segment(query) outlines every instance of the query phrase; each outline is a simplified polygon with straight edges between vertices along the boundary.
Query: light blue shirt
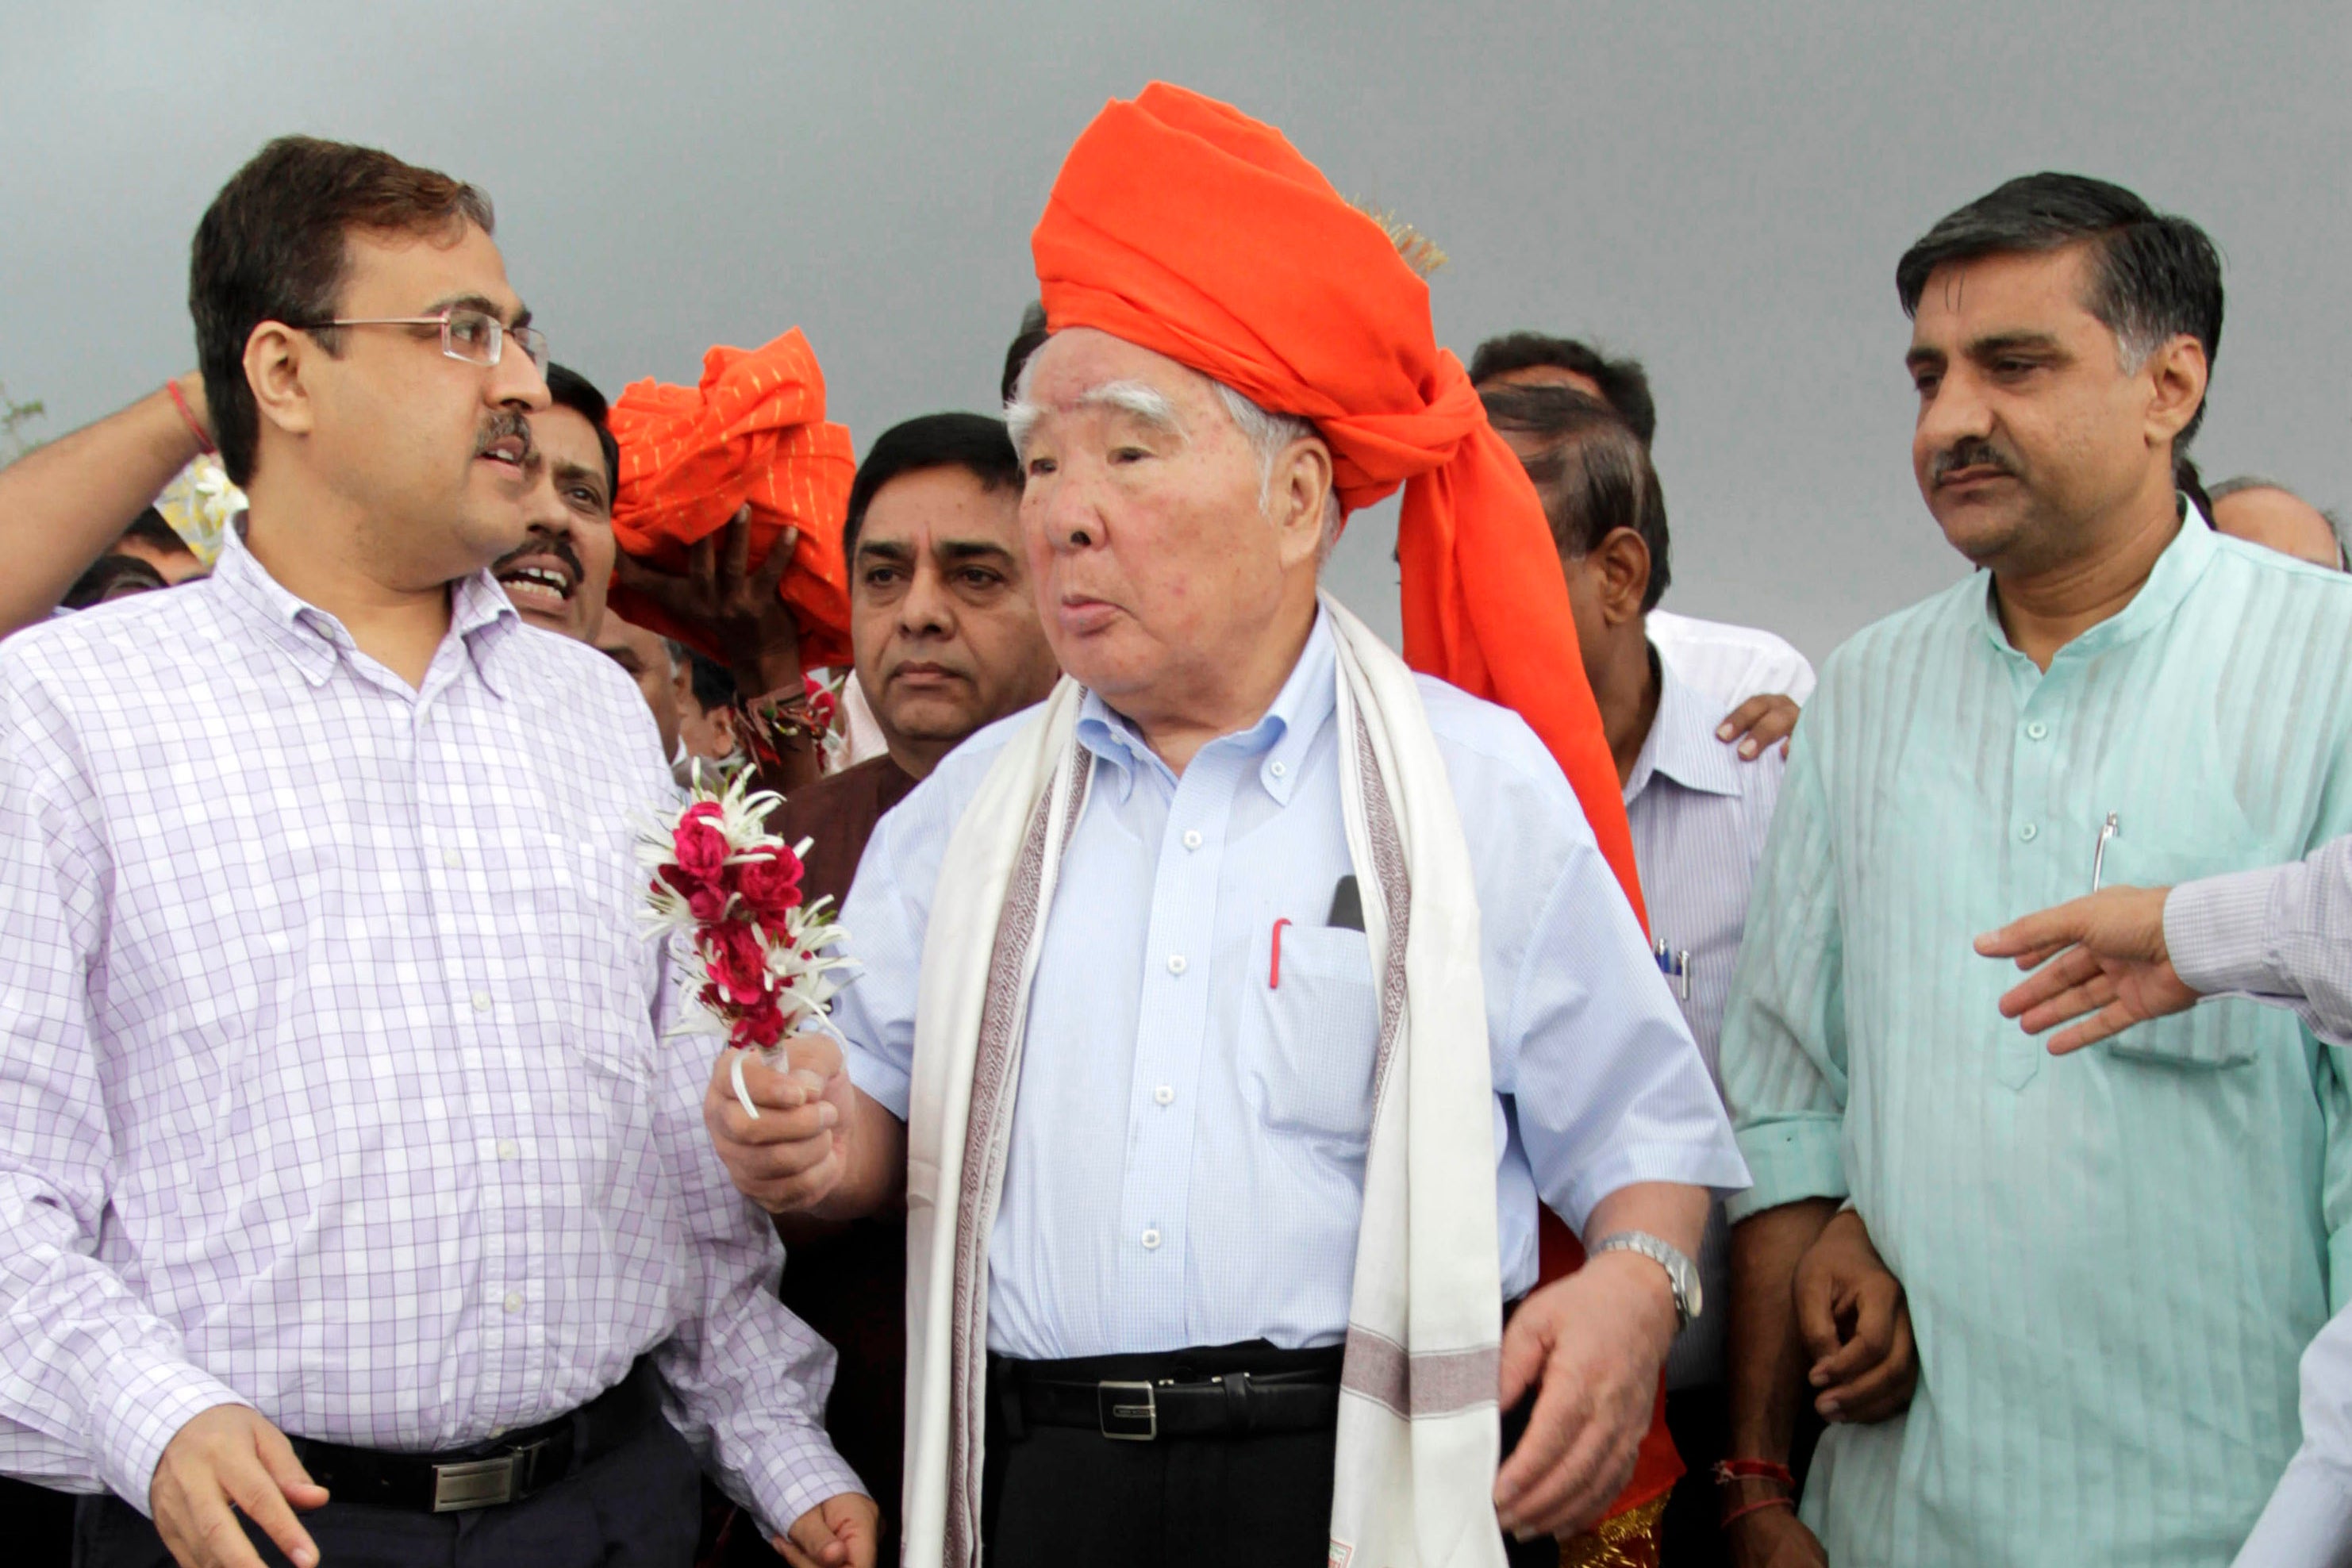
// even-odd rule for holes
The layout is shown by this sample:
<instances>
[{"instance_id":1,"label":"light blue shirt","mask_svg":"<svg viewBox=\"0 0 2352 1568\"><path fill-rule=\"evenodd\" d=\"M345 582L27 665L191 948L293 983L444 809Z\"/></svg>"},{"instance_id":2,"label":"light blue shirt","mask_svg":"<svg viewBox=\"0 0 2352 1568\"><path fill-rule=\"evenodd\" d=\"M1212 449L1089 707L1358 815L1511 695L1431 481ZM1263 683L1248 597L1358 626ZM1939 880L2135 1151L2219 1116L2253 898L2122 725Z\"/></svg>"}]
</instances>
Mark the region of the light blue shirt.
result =
<instances>
[{"instance_id":1,"label":"light blue shirt","mask_svg":"<svg viewBox=\"0 0 2352 1568\"><path fill-rule=\"evenodd\" d=\"M1743 761L1715 733L1724 710L1720 701L1685 683L1669 660L1659 658L1660 692L1653 724L1624 786L1625 805L1651 929L1663 949L1670 984L1710 1075L1716 1074L1723 1017L1748 910L1749 894L1779 795L1784 763L1777 743L1752 761ZM1667 1385L1675 1390L1721 1382L1728 1299L1727 1230L1719 1201L1712 1205L1698 1260L1706 1310L1679 1336L1666 1365Z\"/></svg>"},{"instance_id":2,"label":"light blue shirt","mask_svg":"<svg viewBox=\"0 0 2352 1568\"><path fill-rule=\"evenodd\" d=\"M2002 634L1984 574L1863 632L1831 658L1800 730L1756 894L1722 1041L1722 1076L1757 1185L1729 1204L1733 1218L1803 1197L1850 1197L1908 1295L1922 1374L1908 1415L1883 1425L1832 1426L1810 1476L1802 1513L1839 1564L2226 1564L2297 1447L2297 1357L2352 1282L2352 1158L2342 1066L2287 1011L2219 1000L2061 1059L1996 1011L2015 967L1973 954L1972 936L2088 890L2101 826L2116 816L2102 870L2107 884L2161 885L2301 857L2352 823L2352 581L2214 534L2192 516L2129 605L2036 668Z\"/></svg>"},{"instance_id":3,"label":"light blue shirt","mask_svg":"<svg viewBox=\"0 0 2352 1568\"><path fill-rule=\"evenodd\" d=\"M990 1347L1027 1360L1162 1351L1265 1338L1284 1348L1336 1342L1345 1331L1360 1206L1378 1019L1369 947L1361 931L1329 926L1336 884L1349 873L1335 747L1336 652L1320 616L1297 665L1265 718L1202 749L1179 778L1114 711L1089 693L1076 731L1097 769L1046 923L1030 1010L1006 1174L991 1244ZM1462 817L1478 892L1495 1105L1502 1274L1507 1297L1535 1284L1537 1195L1576 1226L1606 1194L1640 1180L1737 1188L1746 1178L1707 1073L1564 776L1517 715L1425 679L1420 687ZM877 826L843 915L865 969L835 1005L855 1083L903 1119L907 1111L920 944L947 837L1023 714L974 735Z\"/></svg>"}]
</instances>

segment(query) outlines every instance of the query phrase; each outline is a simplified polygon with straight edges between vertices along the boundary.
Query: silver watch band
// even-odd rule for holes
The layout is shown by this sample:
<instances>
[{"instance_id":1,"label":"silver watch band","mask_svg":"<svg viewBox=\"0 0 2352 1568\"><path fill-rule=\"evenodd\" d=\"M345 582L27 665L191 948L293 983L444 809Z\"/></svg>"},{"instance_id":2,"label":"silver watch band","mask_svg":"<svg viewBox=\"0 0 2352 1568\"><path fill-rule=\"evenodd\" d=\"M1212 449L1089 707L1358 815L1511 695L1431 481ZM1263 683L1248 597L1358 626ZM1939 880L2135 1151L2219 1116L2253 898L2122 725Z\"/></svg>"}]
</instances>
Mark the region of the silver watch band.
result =
<instances>
[{"instance_id":1,"label":"silver watch band","mask_svg":"<svg viewBox=\"0 0 2352 1568\"><path fill-rule=\"evenodd\" d=\"M1704 1305L1698 1272L1693 1259L1665 1240L1648 1232L1632 1229L1614 1232L1594 1240L1588 1248L1589 1257L1619 1250L1635 1252L1658 1263L1667 1274L1677 1315L1677 1333L1699 1316Z\"/></svg>"}]
</instances>

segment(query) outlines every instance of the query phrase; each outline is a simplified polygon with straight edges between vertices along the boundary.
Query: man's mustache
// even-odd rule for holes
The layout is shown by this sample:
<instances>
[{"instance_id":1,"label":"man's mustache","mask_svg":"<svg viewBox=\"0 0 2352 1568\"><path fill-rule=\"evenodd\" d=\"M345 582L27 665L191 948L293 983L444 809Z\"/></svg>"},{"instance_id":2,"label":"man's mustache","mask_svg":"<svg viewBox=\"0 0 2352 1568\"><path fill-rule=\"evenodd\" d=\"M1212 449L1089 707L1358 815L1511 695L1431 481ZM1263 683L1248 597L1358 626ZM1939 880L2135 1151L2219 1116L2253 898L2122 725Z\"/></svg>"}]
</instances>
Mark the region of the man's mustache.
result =
<instances>
[{"instance_id":1,"label":"man's mustache","mask_svg":"<svg viewBox=\"0 0 2352 1568\"><path fill-rule=\"evenodd\" d=\"M1990 441L1980 438L1967 438L1937 453L1931 460L1930 479L1932 484L1941 484L1951 471L1969 468L1988 468L2012 478L2017 474L2016 465Z\"/></svg>"},{"instance_id":2,"label":"man's mustache","mask_svg":"<svg viewBox=\"0 0 2352 1568\"><path fill-rule=\"evenodd\" d=\"M532 532L522 545L499 560L492 568L493 576L518 560L532 556L553 556L562 560L570 569L575 581L585 581L584 566L569 540L559 534L542 533L535 526Z\"/></svg>"},{"instance_id":3,"label":"man's mustache","mask_svg":"<svg viewBox=\"0 0 2352 1568\"><path fill-rule=\"evenodd\" d=\"M538 463L539 453L529 420L521 413L509 409L501 409L489 416L478 434L476 456L482 457L499 442L518 437L521 442L521 467L528 471Z\"/></svg>"}]
</instances>

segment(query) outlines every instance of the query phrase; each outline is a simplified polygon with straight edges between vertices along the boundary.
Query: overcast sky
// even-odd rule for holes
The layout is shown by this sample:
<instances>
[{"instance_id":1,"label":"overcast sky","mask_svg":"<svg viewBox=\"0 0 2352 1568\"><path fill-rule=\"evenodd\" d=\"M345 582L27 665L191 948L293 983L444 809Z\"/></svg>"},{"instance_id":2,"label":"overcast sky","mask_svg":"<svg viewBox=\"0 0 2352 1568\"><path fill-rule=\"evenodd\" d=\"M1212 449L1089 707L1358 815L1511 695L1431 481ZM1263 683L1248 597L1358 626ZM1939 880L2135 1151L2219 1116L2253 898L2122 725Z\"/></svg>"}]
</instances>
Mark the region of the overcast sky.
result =
<instances>
[{"instance_id":1,"label":"overcast sky","mask_svg":"<svg viewBox=\"0 0 2352 1568\"><path fill-rule=\"evenodd\" d=\"M2210 477L2259 469L2331 506L2349 500L2352 8L2340 3L2102 6L2075 4L1558 5L1184 3L520 5L343 4L146 6L0 0L0 383L48 403L47 436L105 413L194 362L184 300L187 237L214 191L267 137L291 130L373 142L478 182L495 196L509 270L564 360L613 391L640 375L693 381L704 348L804 328L826 368L833 412L865 444L897 418L945 407L991 407L1003 347L1032 289L1026 238L1065 149L1102 102L1160 76L1224 98L1278 125L1347 192L1395 210L1453 257L1433 281L1438 334L1465 357L1482 336L1521 326L1593 337L1650 366L1674 541L1673 608L1770 626L1818 658L1853 630L1958 574L1909 478L1906 329L1891 288L1895 258L1937 216L2012 174L2052 166L2114 178L2206 226L2227 257L2228 320L2199 455ZM1332 571L1347 597L1392 628L1391 508L1358 520Z\"/></svg>"}]
</instances>

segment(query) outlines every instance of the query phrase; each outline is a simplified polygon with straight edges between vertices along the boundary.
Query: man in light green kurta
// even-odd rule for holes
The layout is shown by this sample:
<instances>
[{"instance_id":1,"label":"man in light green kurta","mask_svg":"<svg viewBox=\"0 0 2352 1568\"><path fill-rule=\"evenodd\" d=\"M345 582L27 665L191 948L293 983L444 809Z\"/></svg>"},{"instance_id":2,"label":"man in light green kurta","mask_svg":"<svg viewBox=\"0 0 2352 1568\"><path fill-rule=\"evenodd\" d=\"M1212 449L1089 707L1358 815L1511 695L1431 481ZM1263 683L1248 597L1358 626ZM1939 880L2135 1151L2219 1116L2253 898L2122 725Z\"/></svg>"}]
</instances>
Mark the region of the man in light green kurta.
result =
<instances>
[{"instance_id":1,"label":"man in light green kurta","mask_svg":"<svg viewBox=\"0 0 2352 1568\"><path fill-rule=\"evenodd\" d=\"M2352 1285L2352 1100L2333 1059L2291 1014L2231 1002L2140 1026L2102 1047L2055 1059L1996 1010L2014 971L1972 952L1972 935L2107 881L2155 886L2300 857L2352 826L2352 582L2219 536L2169 487L2172 441L2196 415L2221 310L2215 268L2208 331L2135 318L2135 288L2161 300L2165 280L2105 267L2111 252L2145 240L2116 219L2087 226L2127 238L1934 251L1906 259L1922 489L1951 542L1990 570L1864 631L1832 656L1800 731L1757 890L1722 1040L1723 1081L1755 1186L1734 1201L1736 1300L1786 1300L1780 1260L1848 1197L1909 1297L1921 1375L1908 1415L1874 1426L1832 1426L1815 1458L1801 1515L1835 1564L2227 1564L2298 1444L2296 1357ZM1743 1431L1740 1321L1734 1319L1735 1450L1776 1440L1760 1414L1771 1325L1748 1330ZM2040 220L2114 193L2084 180L2018 205ZM2117 427L2146 437L2147 472L2107 440ZM2063 309L2069 300L2109 333L2105 352Z\"/></svg>"}]
</instances>

